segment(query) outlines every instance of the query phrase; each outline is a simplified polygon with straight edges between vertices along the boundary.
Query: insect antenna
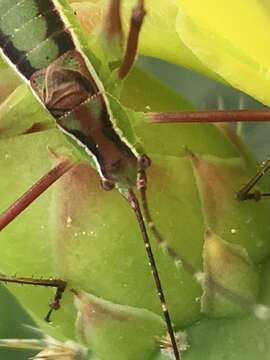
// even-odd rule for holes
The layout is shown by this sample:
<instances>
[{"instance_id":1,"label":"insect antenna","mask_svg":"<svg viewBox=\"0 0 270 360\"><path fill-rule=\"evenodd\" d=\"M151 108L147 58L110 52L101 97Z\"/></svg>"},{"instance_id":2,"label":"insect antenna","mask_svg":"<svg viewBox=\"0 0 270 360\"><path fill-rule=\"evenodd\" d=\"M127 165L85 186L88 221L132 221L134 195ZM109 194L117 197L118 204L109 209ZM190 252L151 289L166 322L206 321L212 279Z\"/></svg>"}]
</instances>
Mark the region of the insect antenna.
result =
<instances>
[{"instance_id":1,"label":"insect antenna","mask_svg":"<svg viewBox=\"0 0 270 360\"><path fill-rule=\"evenodd\" d=\"M176 360L180 360L180 355L177 344L173 327L168 308L167 308L165 296L162 287L154 256L152 250L150 242L143 217L139 203L133 191L130 188L127 193L124 195L126 199L129 203L135 214L138 222L143 239L147 255L151 269L155 284L157 292L161 305L169 336L171 341L172 347L174 354Z\"/></svg>"}]
</instances>

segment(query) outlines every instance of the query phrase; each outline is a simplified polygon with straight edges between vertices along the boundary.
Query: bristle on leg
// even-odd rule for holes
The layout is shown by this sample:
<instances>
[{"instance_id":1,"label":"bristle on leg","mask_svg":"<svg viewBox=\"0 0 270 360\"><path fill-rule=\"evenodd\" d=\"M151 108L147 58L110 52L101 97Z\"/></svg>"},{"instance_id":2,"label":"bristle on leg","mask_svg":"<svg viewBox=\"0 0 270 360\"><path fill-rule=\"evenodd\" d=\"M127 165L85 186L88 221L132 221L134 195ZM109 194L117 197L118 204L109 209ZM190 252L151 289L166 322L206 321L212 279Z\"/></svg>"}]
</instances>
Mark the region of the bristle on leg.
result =
<instances>
[{"instance_id":1,"label":"bristle on leg","mask_svg":"<svg viewBox=\"0 0 270 360\"><path fill-rule=\"evenodd\" d=\"M170 359L174 359L174 355L171 340L170 342L170 338L167 334L167 336L163 337L159 342L161 353L168 357ZM178 349L179 353L181 353L187 351L190 347L188 343L187 333L179 331L180 332L176 332L175 336Z\"/></svg>"}]
</instances>

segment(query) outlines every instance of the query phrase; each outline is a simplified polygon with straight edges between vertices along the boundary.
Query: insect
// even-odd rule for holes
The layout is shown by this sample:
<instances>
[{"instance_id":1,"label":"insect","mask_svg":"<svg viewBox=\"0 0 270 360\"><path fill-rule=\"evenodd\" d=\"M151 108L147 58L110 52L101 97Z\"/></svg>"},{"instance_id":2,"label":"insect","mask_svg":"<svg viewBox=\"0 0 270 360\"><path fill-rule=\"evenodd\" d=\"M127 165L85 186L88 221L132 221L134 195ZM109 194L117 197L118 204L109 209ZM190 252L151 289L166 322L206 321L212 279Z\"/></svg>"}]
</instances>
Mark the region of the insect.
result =
<instances>
[{"instance_id":1,"label":"insect","mask_svg":"<svg viewBox=\"0 0 270 360\"><path fill-rule=\"evenodd\" d=\"M115 100L107 95L90 61L85 55L73 29L66 16L59 1L41 1L16 0L9 2L1 1L1 31L0 36L1 50L4 57L16 70L30 86L34 94L55 119L58 127L78 146L89 156L90 161L99 173L103 190L111 190L115 187L126 200L134 211L140 228L164 316L173 347L176 359L180 358L170 317L144 222L139 203L132 189L135 185L139 189L145 209L147 210L145 170L150 166L150 159L145 155L139 153L133 144L128 141L116 124L112 110ZM8 209L1 215L0 226L2 230L53 183L75 165L69 161L62 161L45 175ZM119 79L123 79L129 71L134 61L140 28L144 17L144 2L139 0L133 13L126 53L118 72ZM61 280L1 277L2 281L56 287L56 294L50 305L50 310L45 320L49 321L52 311L59 308L61 298L66 286L66 282ZM21 45L17 43L20 36L35 25L41 28L40 35L30 39L29 43ZM113 14L111 27L117 32L117 36L121 36L121 23L116 21L120 17ZM113 12L119 13L120 2L111 1L110 19ZM17 19L15 28L12 22L13 17ZM151 214L147 211L148 222Z\"/></svg>"},{"instance_id":2,"label":"insect","mask_svg":"<svg viewBox=\"0 0 270 360\"><path fill-rule=\"evenodd\" d=\"M117 123L113 109L120 108L118 101L106 92L91 62L87 56L64 10L63 1L20 1L1 1L0 39L3 56L28 84L41 105L48 110L55 120L57 125L67 136L79 152L85 152L89 160L100 176L102 187L106 190L111 190L115 187L126 200L134 211L139 225L153 274L176 360L180 358L169 313L166 304L139 203L132 188L137 186L141 196L145 218L160 244L166 247L171 256L180 261L179 256L168 247L153 223L146 198L146 189L147 183L145 170L150 166L150 159L129 140ZM0 228L3 229L51 185L65 174L73 169L76 164L68 159L61 161L0 216ZM127 75L134 61L140 29L144 15L144 2L139 0L133 14L126 52L117 75L121 80ZM64 280L24 278L1 276L2 281L53 287L57 289L46 319L50 319L51 312L59 308L62 295L67 285ZM29 38L29 44L16 45L19 35L35 24L40 26L39 21L45 26L45 38L43 28L40 37ZM121 39L121 25L119 20L119 1L111 1L110 14L118 14L108 17L112 19L111 27ZM20 15L16 22L16 32L10 21L15 13ZM151 114L147 116L153 121L160 119L162 115ZM186 264L190 271L196 275L195 271Z\"/></svg>"}]
</instances>

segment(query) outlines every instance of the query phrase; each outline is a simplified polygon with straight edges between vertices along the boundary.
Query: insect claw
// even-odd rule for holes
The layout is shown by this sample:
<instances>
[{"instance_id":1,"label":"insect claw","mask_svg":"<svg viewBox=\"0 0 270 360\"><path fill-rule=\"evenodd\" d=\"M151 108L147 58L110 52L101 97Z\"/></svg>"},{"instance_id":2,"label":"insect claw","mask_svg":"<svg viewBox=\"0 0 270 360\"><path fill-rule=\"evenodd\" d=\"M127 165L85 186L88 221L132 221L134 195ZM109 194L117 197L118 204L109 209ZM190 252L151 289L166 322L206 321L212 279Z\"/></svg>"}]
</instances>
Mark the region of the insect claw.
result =
<instances>
[{"instance_id":1,"label":"insect claw","mask_svg":"<svg viewBox=\"0 0 270 360\"><path fill-rule=\"evenodd\" d=\"M51 320L50 318L52 313L54 309L52 308L50 308L47 314L44 319L48 324L49 322L50 324Z\"/></svg>"}]
</instances>

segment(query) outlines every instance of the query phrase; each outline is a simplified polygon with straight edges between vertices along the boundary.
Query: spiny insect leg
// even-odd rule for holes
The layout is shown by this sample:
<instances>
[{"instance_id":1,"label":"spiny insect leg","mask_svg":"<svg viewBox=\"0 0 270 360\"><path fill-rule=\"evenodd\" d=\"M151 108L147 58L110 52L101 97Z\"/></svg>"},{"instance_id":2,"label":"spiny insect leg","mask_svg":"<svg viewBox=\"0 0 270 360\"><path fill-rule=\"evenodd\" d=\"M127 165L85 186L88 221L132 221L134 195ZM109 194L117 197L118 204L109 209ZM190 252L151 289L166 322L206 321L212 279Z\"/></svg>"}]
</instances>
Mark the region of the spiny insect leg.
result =
<instances>
[{"instance_id":1,"label":"spiny insect leg","mask_svg":"<svg viewBox=\"0 0 270 360\"><path fill-rule=\"evenodd\" d=\"M270 121L270 110L229 110L207 111L198 111L194 112L190 111L180 112L149 112L145 114L147 119L151 123L197 123L206 122L210 123L221 122L255 122Z\"/></svg>"},{"instance_id":2,"label":"spiny insect leg","mask_svg":"<svg viewBox=\"0 0 270 360\"><path fill-rule=\"evenodd\" d=\"M125 78L131 69L135 60L137 52L139 36L140 32L143 22L144 17L146 13L144 6L144 0L138 0L137 4L133 10L130 23L130 27L128 36L126 48L123 60L118 73L119 78L121 79Z\"/></svg>"},{"instance_id":3,"label":"spiny insect leg","mask_svg":"<svg viewBox=\"0 0 270 360\"><path fill-rule=\"evenodd\" d=\"M243 186L237 193L237 199L241 201L248 200L253 200L257 201L261 199L261 197L266 196L270 196L270 193L262 193L258 190L256 190L252 192L251 191L258 182L265 174L270 168L270 159L266 160L268 161L263 162L262 166L258 169L257 173L248 181L248 183Z\"/></svg>"},{"instance_id":4,"label":"spiny insect leg","mask_svg":"<svg viewBox=\"0 0 270 360\"><path fill-rule=\"evenodd\" d=\"M155 283L156 288L161 305L168 332L170 337L174 354L176 360L180 360L180 354L177 345L172 323L168 309L166 304L166 300L164 294L161 283L156 264L147 232L141 211L139 203L131 188L125 196L134 212L137 218L140 228L141 233L144 241L146 251L153 276Z\"/></svg>"},{"instance_id":5,"label":"spiny insect leg","mask_svg":"<svg viewBox=\"0 0 270 360\"><path fill-rule=\"evenodd\" d=\"M0 282L8 283L12 283L24 285L31 285L48 287L52 287L56 288L56 292L54 297L53 299L49 304L50 309L49 309L48 313L45 318L46 322L50 322L50 318L53 311L54 310L58 310L60 307L60 301L65 290L67 284L65 281L58 279L44 279L26 278L20 277L20 278L13 276L15 277L6 276L2 274L0 274Z\"/></svg>"},{"instance_id":6,"label":"spiny insect leg","mask_svg":"<svg viewBox=\"0 0 270 360\"><path fill-rule=\"evenodd\" d=\"M71 162L66 160L61 162L52 169L45 175L42 177L30 188L19 198L8 208L0 215L0 231L2 230L13 220L21 213L36 199L44 192L55 182L75 165Z\"/></svg>"},{"instance_id":7,"label":"spiny insect leg","mask_svg":"<svg viewBox=\"0 0 270 360\"><path fill-rule=\"evenodd\" d=\"M165 251L171 256L175 263L176 267L183 267L190 273L195 276L197 272L195 268L190 264L182 257L178 255L170 245L165 241L160 232L156 226L151 215L149 207L146 193L147 189L147 181L146 174L144 170L140 170L139 175L138 188L140 192L144 214L146 221L154 237L158 243L161 248Z\"/></svg>"}]
</instances>

